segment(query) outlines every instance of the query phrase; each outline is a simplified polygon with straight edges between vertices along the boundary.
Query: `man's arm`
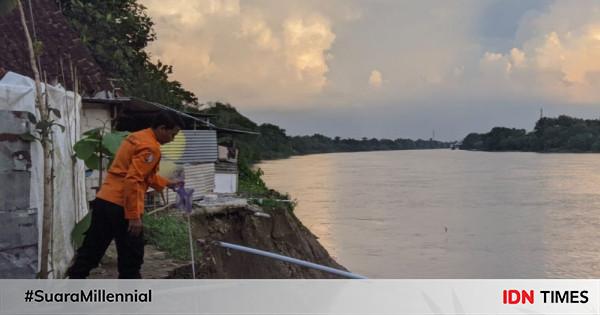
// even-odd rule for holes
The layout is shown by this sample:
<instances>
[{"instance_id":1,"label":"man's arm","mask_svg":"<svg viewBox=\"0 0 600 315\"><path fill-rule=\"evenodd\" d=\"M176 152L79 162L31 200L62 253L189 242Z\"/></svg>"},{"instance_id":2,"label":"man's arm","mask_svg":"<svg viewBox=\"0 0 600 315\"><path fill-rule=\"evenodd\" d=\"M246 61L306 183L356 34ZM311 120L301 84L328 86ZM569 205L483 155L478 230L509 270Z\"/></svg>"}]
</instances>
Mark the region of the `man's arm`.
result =
<instances>
[{"instance_id":1,"label":"man's arm","mask_svg":"<svg viewBox=\"0 0 600 315\"><path fill-rule=\"evenodd\" d=\"M171 184L171 182L165 178L155 173L150 179L150 187L151 187L157 191L162 191L163 189Z\"/></svg>"},{"instance_id":2,"label":"man's arm","mask_svg":"<svg viewBox=\"0 0 600 315\"><path fill-rule=\"evenodd\" d=\"M129 231L134 235L138 235L142 230L141 216L144 206L144 198L147 187L146 181L153 171L157 163L160 152L155 148L145 146L139 148L133 157L128 170L127 174L125 178L124 193L125 205L124 203L125 217L129 222Z\"/></svg>"}]
</instances>

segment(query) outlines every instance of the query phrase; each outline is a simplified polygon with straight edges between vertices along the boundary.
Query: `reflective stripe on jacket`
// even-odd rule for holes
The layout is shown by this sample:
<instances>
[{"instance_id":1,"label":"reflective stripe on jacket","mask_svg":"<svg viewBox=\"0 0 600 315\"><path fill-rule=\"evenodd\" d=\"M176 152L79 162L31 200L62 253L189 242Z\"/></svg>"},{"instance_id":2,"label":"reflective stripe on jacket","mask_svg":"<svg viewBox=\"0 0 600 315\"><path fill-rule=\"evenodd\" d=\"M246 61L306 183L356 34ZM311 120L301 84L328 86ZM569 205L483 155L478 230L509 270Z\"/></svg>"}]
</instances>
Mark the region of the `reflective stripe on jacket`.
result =
<instances>
[{"instance_id":1,"label":"reflective stripe on jacket","mask_svg":"<svg viewBox=\"0 0 600 315\"><path fill-rule=\"evenodd\" d=\"M144 211L144 196L149 186L159 191L163 189L168 184L167 180L157 174L161 156L160 149L160 144L157 140L152 129L148 128L131 134L123 141L117 152L113 162L103 183L97 195L97 197L119 205L125 207L125 219L139 219Z\"/></svg>"}]
</instances>

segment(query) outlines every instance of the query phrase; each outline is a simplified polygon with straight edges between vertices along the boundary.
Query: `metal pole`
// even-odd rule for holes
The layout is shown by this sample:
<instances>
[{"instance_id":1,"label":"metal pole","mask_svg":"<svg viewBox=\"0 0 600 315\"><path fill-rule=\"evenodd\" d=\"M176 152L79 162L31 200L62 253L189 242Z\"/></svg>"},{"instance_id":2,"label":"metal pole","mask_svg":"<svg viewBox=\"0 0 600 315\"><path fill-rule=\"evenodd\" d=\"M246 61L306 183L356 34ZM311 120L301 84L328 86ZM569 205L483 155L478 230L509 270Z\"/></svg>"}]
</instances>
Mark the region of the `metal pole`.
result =
<instances>
[{"instance_id":1,"label":"metal pole","mask_svg":"<svg viewBox=\"0 0 600 315\"><path fill-rule=\"evenodd\" d=\"M368 279L364 276L341 270L318 264L294 258L265 251L243 246L219 241L215 241L214 244L222 247L253 254L283 261L302 266L326 272L348 278L355 279ZM200 242L204 243L204 240L197 240Z\"/></svg>"},{"instance_id":2,"label":"metal pole","mask_svg":"<svg viewBox=\"0 0 600 315\"><path fill-rule=\"evenodd\" d=\"M190 214L188 214L187 217L188 231L189 243L190 247L192 272L193 279L195 279L195 259L194 252L192 235L191 228Z\"/></svg>"}]
</instances>

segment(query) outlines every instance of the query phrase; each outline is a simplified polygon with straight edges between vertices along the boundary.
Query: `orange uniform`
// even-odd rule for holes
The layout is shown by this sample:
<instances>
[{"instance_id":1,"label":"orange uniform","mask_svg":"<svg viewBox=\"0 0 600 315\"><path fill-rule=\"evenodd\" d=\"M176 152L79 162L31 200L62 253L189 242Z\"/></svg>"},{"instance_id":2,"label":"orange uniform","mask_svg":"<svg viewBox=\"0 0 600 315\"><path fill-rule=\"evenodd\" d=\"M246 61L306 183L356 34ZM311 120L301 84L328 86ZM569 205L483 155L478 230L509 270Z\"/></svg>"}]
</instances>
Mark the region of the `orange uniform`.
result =
<instances>
[{"instance_id":1,"label":"orange uniform","mask_svg":"<svg viewBox=\"0 0 600 315\"><path fill-rule=\"evenodd\" d=\"M160 149L160 145L152 129L148 128L131 134L124 140L117 152L113 162L108 171L108 174L97 194L97 197L121 206L125 209L125 219L139 219L144 211L144 196L149 186L159 191L163 189L168 184L167 180L157 174L161 156Z\"/></svg>"}]
</instances>

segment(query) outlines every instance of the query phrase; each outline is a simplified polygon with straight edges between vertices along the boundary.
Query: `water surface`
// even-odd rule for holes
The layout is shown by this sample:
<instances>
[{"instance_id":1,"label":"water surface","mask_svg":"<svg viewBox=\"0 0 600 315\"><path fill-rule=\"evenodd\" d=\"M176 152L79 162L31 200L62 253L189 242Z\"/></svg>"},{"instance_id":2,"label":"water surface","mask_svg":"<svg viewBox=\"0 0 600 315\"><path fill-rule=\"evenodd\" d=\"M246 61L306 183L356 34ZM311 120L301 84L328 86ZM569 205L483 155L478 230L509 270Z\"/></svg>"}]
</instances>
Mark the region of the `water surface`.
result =
<instances>
[{"instance_id":1,"label":"water surface","mask_svg":"<svg viewBox=\"0 0 600 315\"><path fill-rule=\"evenodd\" d=\"M307 155L281 160L263 162L258 165L265 173L264 178L269 186L283 192L288 192L299 202L295 212L302 221L320 240L334 258L353 272L376 278L600 278L600 154L580 154L493 153L444 150L420 150L416 151L388 151Z\"/></svg>"}]
</instances>

